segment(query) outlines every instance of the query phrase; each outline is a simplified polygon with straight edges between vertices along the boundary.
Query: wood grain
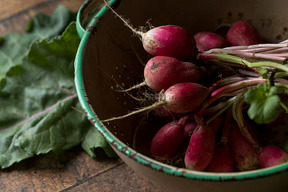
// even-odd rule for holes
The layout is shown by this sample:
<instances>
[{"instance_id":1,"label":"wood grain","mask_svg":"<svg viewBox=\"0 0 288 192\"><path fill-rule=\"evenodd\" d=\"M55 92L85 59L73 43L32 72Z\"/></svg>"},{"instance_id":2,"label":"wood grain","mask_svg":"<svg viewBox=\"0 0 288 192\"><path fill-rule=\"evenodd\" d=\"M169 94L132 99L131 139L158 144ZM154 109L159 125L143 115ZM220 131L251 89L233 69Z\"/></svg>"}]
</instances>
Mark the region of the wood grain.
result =
<instances>
[{"instance_id":1,"label":"wood grain","mask_svg":"<svg viewBox=\"0 0 288 192\"><path fill-rule=\"evenodd\" d=\"M40 3L45 2L45 0L24 0L26 1L20 0L0 0L1 9L0 14L0 20L4 19L12 15L20 13L24 11L25 11L25 9L32 7Z\"/></svg>"},{"instance_id":2,"label":"wood grain","mask_svg":"<svg viewBox=\"0 0 288 192\"><path fill-rule=\"evenodd\" d=\"M0 192L23 191L33 191L38 192L45 191L49 191L53 192L58 191L73 191L77 192L82 191L112 192L117 191L121 192L128 191L142 192L149 191L161 192L161 190L156 188L149 182L141 178L119 159L111 159L107 158L95 160L88 156L80 147L76 147L58 156L52 153L25 160L7 169L1 171L0 178Z\"/></svg>"},{"instance_id":3,"label":"wood grain","mask_svg":"<svg viewBox=\"0 0 288 192\"><path fill-rule=\"evenodd\" d=\"M71 149L60 155L50 153L27 159L8 168L0 171L0 192L54 192L58 191L65 192L88 192L127 192L131 191L136 192L163 192L146 180L140 177L133 171L120 159L111 159L107 158L99 159L93 159L89 156L79 146ZM11 31L18 31L23 32L30 18L39 12L51 14L56 7L61 4L72 10L77 11L85 0L0 0L0 37Z\"/></svg>"},{"instance_id":4,"label":"wood grain","mask_svg":"<svg viewBox=\"0 0 288 192\"><path fill-rule=\"evenodd\" d=\"M28 21L37 13L41 12L47 14L51 14L57 6L61 4L71 10L76 12L85 1L86 0L26 0L28 1L20 0L0 0L0 36L2 36L9 32L14 31L22 32L25 31Z\"/></svg>"}]
</instances>

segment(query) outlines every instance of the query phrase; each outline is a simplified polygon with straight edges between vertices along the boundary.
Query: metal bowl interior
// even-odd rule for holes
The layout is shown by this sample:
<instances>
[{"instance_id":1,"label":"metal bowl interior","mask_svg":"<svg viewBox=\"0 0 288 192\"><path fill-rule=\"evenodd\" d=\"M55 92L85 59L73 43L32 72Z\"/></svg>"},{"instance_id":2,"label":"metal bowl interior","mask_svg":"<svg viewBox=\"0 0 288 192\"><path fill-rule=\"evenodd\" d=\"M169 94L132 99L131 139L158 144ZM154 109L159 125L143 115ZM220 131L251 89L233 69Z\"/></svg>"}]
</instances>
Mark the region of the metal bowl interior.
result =
<instances>
[{"instance_id":1,"label":"metal bowl interior","mask_svg":"<svg viewBox=\"0 0 288 192\"><path fill-rule=\"evenodd\" d=\"M118 91L120 87L127 88L143 81L143 72L144 64L151 56L144 51L140 39L125 26L122 21L105 8L104 4L97 1L86 1L89 3L93 2L99 12L94 17L83 35L75 61L75 82L80 102L88 117L98 130L105 136L107 140L125 162L140 174L151 180L155 184L169 191L189 191L191 187L198 191L239 191L245 189L261 191L281 191L288 188L288 183L284 181L287 174L288 164L283 164L272 168L238 173L220 174L192 171L168 165L154 160L150 154L149 145L153 135L161 124L147 113L141 113L119 120L103 123L98 119L102 120L123 115L144 105L129 95ZM288 27L286 19L288 15L286 8L288 4L285 0L277 0L273 1L265 0L251 0L239 1L219 0L207 1L197 0L176 2L178 1L166 0L124 0L120 2L116 1L111 2L118 5L116 11L125 18L134 26L147 26L147 20L154 26L173 24L181 26L187 29L193 34L202 30L213 31L224 25L228 25L238 20L246 20L252 23L261 33L262 38L267 42L280 42L288 37ZM274 128L269 135L274 135L268 142L285 141L288 131L285 121L280 129ZM136 97L144 96L138 90L131 93ZM84 16L86 11L81 11Z\"/></svg>"}]
</instances>

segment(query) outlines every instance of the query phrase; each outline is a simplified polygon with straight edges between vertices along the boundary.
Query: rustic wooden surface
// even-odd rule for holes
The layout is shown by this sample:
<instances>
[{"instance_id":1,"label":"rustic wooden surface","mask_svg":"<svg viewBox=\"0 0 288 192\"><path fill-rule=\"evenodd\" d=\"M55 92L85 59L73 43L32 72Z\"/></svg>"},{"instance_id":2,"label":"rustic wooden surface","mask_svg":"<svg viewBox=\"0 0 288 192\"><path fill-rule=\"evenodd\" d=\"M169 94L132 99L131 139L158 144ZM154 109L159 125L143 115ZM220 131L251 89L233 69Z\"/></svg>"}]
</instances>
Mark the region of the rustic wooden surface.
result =
<instances>
[{"instance_id":1,"label":"rustic wooden surface","mask_svg":"<svg viewBox=\"0 0 288 192\"><path fill-rule=\"evenodd\" d=\"M12 166L0 172L0 192L53 192L58 191L67 192L65 191L74 192L88 191L95 192L123 192L151 192L160 192L162 191L143 178L141 178L123 163L121 159L111 159L107 158L101 159L93 159L89 156L79 147L76 147L58 156L51 153L28 159ZM77 11L85 0L0 0L0 36L12 31L24 31L28 20L38 12L51 13L57 5L62 4L73 11Z\"/></svg>"}]
</instances>

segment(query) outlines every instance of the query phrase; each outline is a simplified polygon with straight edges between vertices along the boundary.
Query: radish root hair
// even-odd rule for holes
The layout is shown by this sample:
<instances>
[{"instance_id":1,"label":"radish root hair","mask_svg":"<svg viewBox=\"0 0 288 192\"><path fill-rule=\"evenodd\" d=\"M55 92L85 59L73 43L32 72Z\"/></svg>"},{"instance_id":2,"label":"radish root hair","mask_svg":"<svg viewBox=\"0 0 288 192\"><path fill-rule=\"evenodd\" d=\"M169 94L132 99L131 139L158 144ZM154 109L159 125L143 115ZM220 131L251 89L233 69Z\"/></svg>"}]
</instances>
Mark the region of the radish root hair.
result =
<instances>
[{"instance_id":1,"label":"radish root hair","mask_svg":"<svg viewBox=\"0 0 288 192\"><path fill-rule=\"evenodd\" d=\"M142 82L142 83L135 85L129 88L125 89L118 90L118 92L128 92L133 90L136 89L140 88L146 85L147 85L145 81Z\"/></svg>"},{"instance_id":2,"label":"radish root hair","mask_svg":"<svg viewBox=\"0 0 288 192\"><path fill-rule=\"evenodd\" d=\"M129 43L133 52L137 58L140 63L144 66L147 64L140 58L140 57L135 48L130 40L129 39Z\"/></svg>"},{"instance_id":3,"label":"radish root hair","mask_svg":"<svg viewBox=\"0 0 288 192\"><path fill-rule=\"evenodd\" d=\"M108 119L102 120L98 120L103 123L105 122L108 122L116 120L123 119L130 116L146 111L151 110L157 107L166 103L164 93L163 95L164 91L162 91L159 93L159 97L158 101L157 101L153 104L149 106L142 108L136 110L126 114L126 115L115 117L113 117Z\"/></svg>"},{"instance_id":4,"label":"radish root hair","mask_svg":"<svg viewBox=\"0 0 288 192\"><path fill-rule=\"evenodd\" d=\"M153 20L151 18L147 20L146 23L148 25L149 29L151 29L155 28L150 21ZM142 31L142 30L141 29L141 31ZM144 31L144 30L143 29L143 31Z\"/></svg>"},{"instance_id":5,"label":"radish root hair","mask_svg":"<svg viewBox=\"0 0 288 192\"><path fill-rule=\"evenodd\" d=\"M132 23L131 25L128 19L125 20L122 16L117 13L107 2L106 0L103 0L108 8L109 9L111 10L114 15L115 13L115 16L119 18L125 25L126 26L134 33L142 38L144 34L145 33L140 30L137 30L134 28L133 27Z\"/></svg>"},{"instance_id":6,"label":"radish root hair","mask_svg":"<svg viewBox=\"0 0 288 192\"><path fill-rule=\"evenodd\" d=\"M125 91L125 90L117 81L101 68L99 67L100 70L105 74L112 80L115 82L117 88L121 89L119 90L114 90L117 92L121 92L125 93L129 96L137 101L143 102L146 100L142 98L138 98L134 96L127 91Z\"/></svg>"}]
</instances>

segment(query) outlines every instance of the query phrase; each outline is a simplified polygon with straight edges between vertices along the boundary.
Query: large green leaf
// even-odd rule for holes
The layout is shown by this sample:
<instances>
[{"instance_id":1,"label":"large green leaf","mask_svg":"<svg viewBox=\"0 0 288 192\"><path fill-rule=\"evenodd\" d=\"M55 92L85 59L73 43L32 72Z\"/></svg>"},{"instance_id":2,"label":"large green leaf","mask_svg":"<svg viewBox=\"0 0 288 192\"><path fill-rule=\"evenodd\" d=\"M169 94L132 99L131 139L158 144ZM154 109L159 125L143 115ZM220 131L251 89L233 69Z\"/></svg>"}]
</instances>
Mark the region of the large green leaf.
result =
<instances>
[{"instance_id":1,"label":"large green leaf","mask_svg":"<svg viewBox=\"0 0 288 192\"><path fill-rule=\"evenodd\" d=\"M10 68L16 65L21 63L23 58L24 58L31 45L35 40L52 39L56 37L62 33L70 22L74 21L76 17L76 14L67 9L63 6L58 6L55 10L51 16L42 13L38 13L35 17L31 19L30 24L30 28L29 32L24 33L16 32L11 32L7 34L3 37L3 41L0 47L0 69L1 67L0 76L0 83L3 85L5 82L5 77Z\"/></svg>"},{"instance_id":2,"label":"large green leaf","mask_svg":"<svg viewBox=\"0 0 288 192\"><path fill-rule=\"evenodd\" d=\"M33 156L53 151L59 153L72 147L79 144L85 136L90 126L85 117L81 116L71 109L71 106L78 107L77 96L72 96L62 101L60 101L53 106L26 119L22 122L11 127L0 134L1 149L0 154L0 164L2 168L6 168L14 163Z\"/></svg>"},{"instance_id":3,"label":"large green leaf","mask_svg":"<svg viewBox=\"0 0 288 192\"><path fill-rule=\"evenodd\" d=\"M40 39L33 41L20 63L12 67L8 70L4 79L6 84L0 88L0 141L1 145L0 152L0 167L5 168L10 166L14 163L30 157L51 151L59 153L81 143L84 140L85 146L90 145L99 147L103 147L105 151L111 150L110 147L102 136L95 136L94 140L91 136L87 136L87 132L93 128L87 118L83 114L78 112L75 108L80 110L80 107L74 85L74 59L80 40L77 34L75 22L72 22L66 29L63 34L52 39ZM88 153L94 158L97 154Z\"/></svg>"},{"instance_id":4,"label":"large green leaf","mask_svg":"<svg viewBox=\"0 0 288 192\"><path fill-rule=\"evenodd\" d=\"M101 158L102 154L106 154L108 157L113 158L117 157L117 155L109 145L108 143L103 137L96 129L97 128L91 128L87 134L84 141L83 141L81 145L84 150L92 157L95 158L100 156ZM95 142L96 141L98 142Z\"/></svg>"},{"instance_id":5,"label":"large green leaf","mask_svg":"<svg viewBox=\"0 0 288 192\"><path fill-rule=\"evenodd\" d=\"M36 14L34 18L30 21L31 24L27 26L31 28L28 30L29 34L33 34L39 38L37 39L46 39L50 40L57 36L65 31L66 27L71 23L69 22L75 21L76 17L76 13L71 11L64 7L64 6L61 5L56 8L54 12L51 16L41 13Z\"/></svg>"},{"instance_id":6,"label":"large green leaf","mask_svg":"<svg viewBox=\"0 0 288 192\"><path fill-rule=\"evenodd\" d=\"M13 123L14 123L16 119L21 119L34 114L55 104L55 102L75 93L73 77L74 70L73 69L74 54L77 49L79 41L75 27L75 23L72 23L67 29L63 36L52 41L44 40L38 41L32 44L30 50L20 66L21 70L11 70L6 78L6 84L0 91L2 96L1 99L0 122L5 117L4 113L14 114ZM71 51L70 54L58 52L57 49L63 48L66 44L67 41L70 41L70 49L74 48L74 51ZM5 123L1 123L0 128L6 128Z\"/></svg>"},{"instance_id":7,"label":"large green leaf","mask_svg":"<svg viewBox=\"0 0 288 192\"><path fill-rule=\"evenodd\" d=\"M5 130L0 134L1 150L6 153L1 154L1 166L6 167L20 160L36 154L46 153L50 151L60 152L80 143L84 138L90 126L90 124L86 117L73 109L72 107L78 107L78 102L73 83L73 62L75 53L79 43L79 39L76 32L75 23L72 23L61 37L50 41L45 39L32 44L27 56L21 64L21 73L11 71L6 78L6 84L1 91L3 93L0 99L1 106L0 113L0 128ZM72 51L64 54L56 51L66 46L67 41L70 41L69 46Z\"/></svg>"}]
</instances>

